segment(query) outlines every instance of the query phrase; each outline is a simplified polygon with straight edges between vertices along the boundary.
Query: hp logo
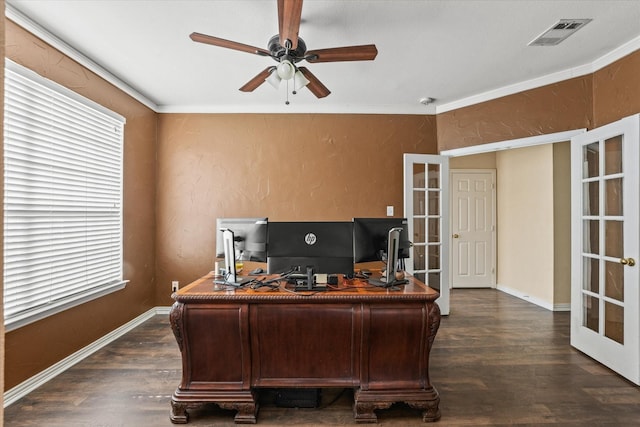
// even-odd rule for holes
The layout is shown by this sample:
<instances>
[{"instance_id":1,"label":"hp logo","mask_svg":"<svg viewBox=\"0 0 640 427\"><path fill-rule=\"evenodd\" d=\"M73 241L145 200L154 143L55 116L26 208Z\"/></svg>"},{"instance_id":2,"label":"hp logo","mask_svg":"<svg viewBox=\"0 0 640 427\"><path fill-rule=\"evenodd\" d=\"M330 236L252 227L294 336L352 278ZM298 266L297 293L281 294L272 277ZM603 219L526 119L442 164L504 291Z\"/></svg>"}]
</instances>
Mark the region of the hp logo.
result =
<instances>
[{"instance_id":1,"label":"hp logo","mask_svg":"<svg viewBox=\"0 0 640 427\"><path fill-rule=\"evenodd\" d=\"M304 239L306 244L309 245L313 245L316 243L317 239L316 235L313 233L307 233Z\"/></svg>"}]
</instances>

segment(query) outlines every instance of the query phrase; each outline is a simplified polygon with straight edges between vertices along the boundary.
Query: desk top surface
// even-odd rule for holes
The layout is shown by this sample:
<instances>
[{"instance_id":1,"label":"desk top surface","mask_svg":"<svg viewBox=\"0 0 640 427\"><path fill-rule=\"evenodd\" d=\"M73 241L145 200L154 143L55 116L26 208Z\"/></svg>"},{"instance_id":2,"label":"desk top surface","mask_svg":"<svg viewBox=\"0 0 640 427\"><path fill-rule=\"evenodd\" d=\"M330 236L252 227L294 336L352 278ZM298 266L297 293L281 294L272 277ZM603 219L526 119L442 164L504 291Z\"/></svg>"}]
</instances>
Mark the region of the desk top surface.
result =
<instances>
[{"instance_id":1,"label":"desk top surface","mask_svg":"<svg viewBox=\"0 0 640 427\"><path fill-rule=\"evenodd\" d=\"M238 287L214 284L215 275L211 272L184 287L171 296L178 302L199 302L206 303L211 302L234 301L251 302L268 301L281 303L306 301L331 302L360 301L398 301L402 300L433 301L440 297L438 292L411 276L407 277L408 283L391 288L385 288L371 285L364 279L345 279L339 276L338 285L327 285L326 289L316 290L295 290L293 285L287 284L286 280L272 281L277 279L278 275L238 276L242 279L253 279L257 281Z\"/></svg>"}]
</instances>

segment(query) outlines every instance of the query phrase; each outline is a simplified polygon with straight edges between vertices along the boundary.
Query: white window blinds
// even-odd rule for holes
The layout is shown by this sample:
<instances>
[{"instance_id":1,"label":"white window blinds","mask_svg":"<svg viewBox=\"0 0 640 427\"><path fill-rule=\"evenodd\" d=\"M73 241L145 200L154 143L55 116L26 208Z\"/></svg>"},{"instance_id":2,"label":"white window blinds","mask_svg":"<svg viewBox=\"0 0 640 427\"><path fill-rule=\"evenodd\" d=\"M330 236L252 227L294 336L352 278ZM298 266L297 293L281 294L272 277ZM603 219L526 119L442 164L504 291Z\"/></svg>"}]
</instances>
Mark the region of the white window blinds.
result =
<instances>
[{"instance_id":1,"label":"white window blinds","mask_svg":"<svg viewBox=\"0 0 640 427\"><path fill-rule=\"evenodd\" d=\"M53 313L124 287L122 268L122 159L124 118L6 59L5 80L4 152L4 302L5 326L10 330Z\"/></svg>"}]
</instances>

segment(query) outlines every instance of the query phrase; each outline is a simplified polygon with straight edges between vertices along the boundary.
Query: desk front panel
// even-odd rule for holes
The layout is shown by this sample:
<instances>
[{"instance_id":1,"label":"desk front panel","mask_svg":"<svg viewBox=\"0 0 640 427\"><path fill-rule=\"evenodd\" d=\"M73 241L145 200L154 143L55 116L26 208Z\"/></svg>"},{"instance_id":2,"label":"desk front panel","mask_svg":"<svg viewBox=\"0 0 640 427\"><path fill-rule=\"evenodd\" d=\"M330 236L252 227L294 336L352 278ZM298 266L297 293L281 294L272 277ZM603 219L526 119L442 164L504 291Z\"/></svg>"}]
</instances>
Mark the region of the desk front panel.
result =
<instances>
[{"instance_id":1,"label":"desk front panel","mask_svg":"<svg viewBox=\"0 0 640 427\"><path fill-rule=\"evenodd\" d=\"M361 308L359 304L331 304L327 303L299 304L265 304L251 305L252 373L252 385L266 387L272 386L321 387L342 386L351 387L358 382L359 372L361 316Z\"/></svg>"},{"instance_id":2,"label":"desk front panel","mask_svg":"<svg viewBox=\"0 0 640 427\"><path fill-rule=\"evenodd\" d=\"M188 388L192 390L216 388L221 389L248 389L250 374L250 351L248 324L248 309L247 305L231 304L203 304L184 307L185 354L183 358L183 388Z\"/></svg>"}]
</instances>

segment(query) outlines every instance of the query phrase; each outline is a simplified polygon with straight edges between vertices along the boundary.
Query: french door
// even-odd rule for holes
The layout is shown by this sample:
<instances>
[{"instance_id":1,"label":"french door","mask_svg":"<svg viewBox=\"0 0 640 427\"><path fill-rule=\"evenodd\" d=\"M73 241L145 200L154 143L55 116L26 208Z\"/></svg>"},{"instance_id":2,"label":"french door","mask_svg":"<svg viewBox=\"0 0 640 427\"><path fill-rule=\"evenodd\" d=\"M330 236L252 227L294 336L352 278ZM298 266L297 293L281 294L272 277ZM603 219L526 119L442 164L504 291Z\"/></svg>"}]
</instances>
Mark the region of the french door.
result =
<instances>
[{"instance_id":1,"label":"french door","mask_svg":"<svg viewBox=\"0 0 640 427\"><path fill-rule=\"evenodd\" d=\"M571 141L572 209L572 246L571 345L640 386L640 332L639 247L640 233L639 184L640 152L639 147L640 115L635 115L574 137Z\"/></svg>"},{"instance_id":2,"label":"french door","mask_svg":"<svg viewBox=\"0 0 640 427\"><path fill-rule=\"evenodd\" d=\"M409 273L439 292L440 296L437 301L443 315L449 314L449 214L449 178L448 157L435 155L404 154L404 215L408 221L409 238L413 244L407 269Z\"/></svg>"}]
</instances>

